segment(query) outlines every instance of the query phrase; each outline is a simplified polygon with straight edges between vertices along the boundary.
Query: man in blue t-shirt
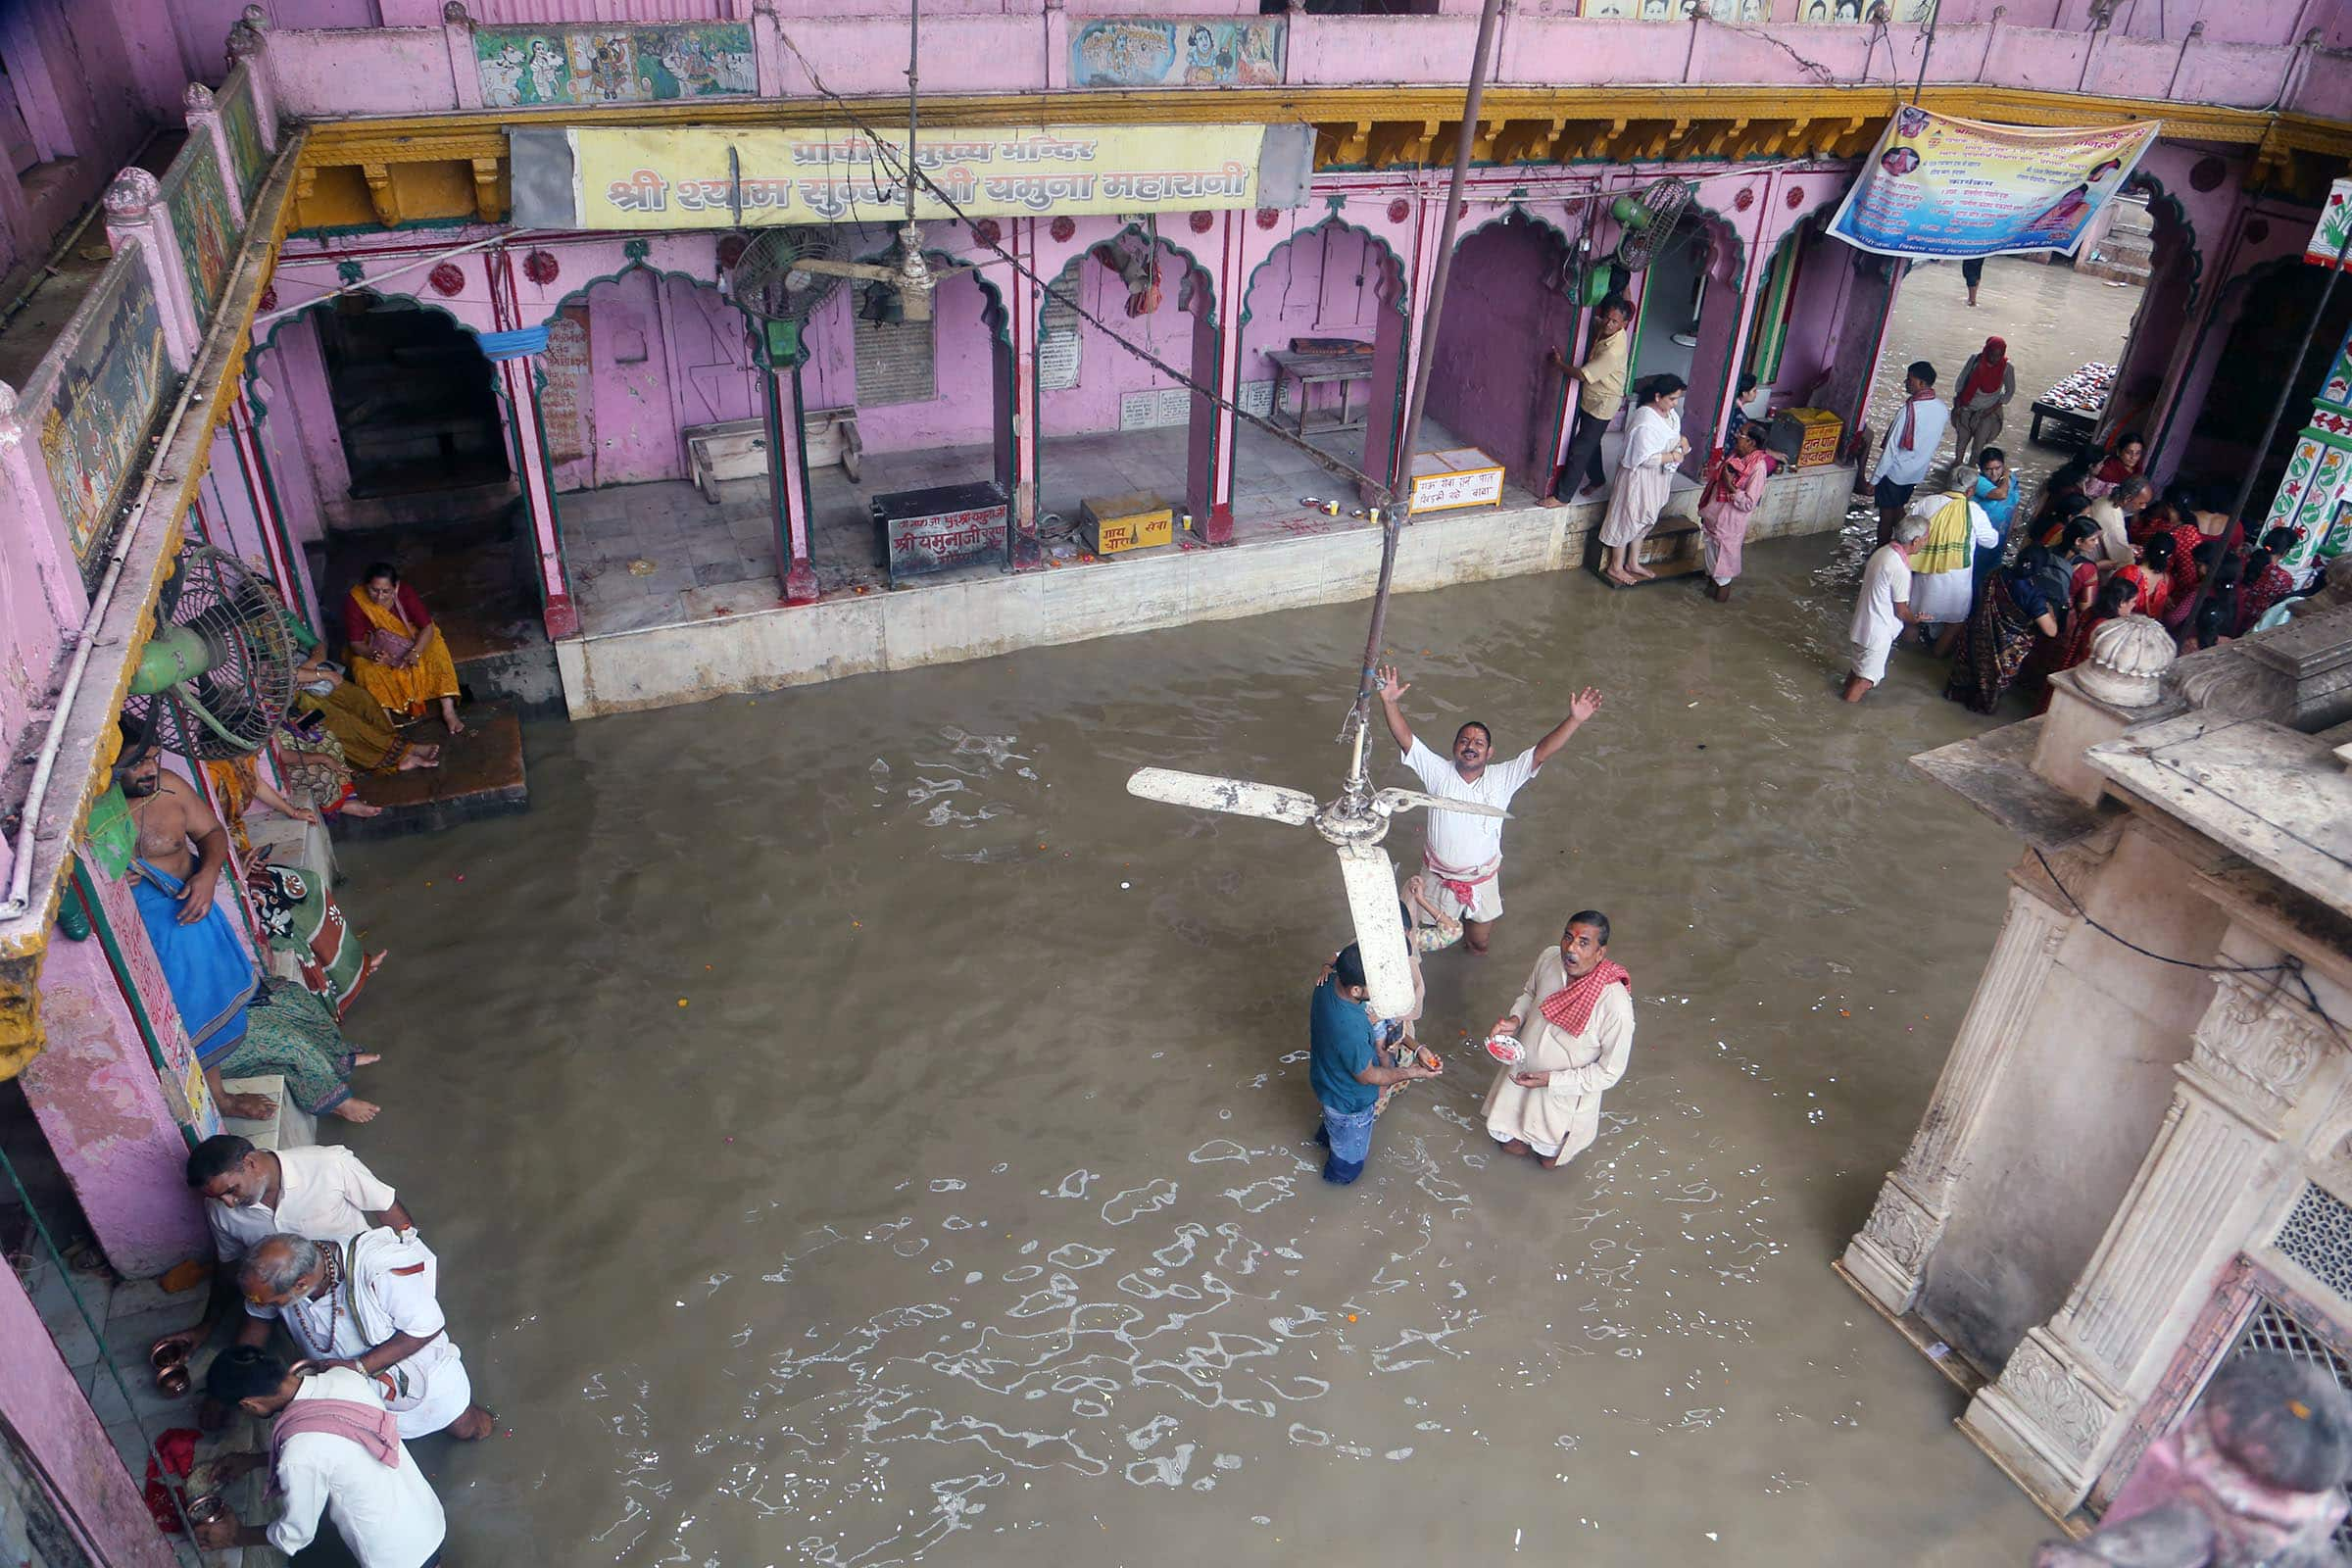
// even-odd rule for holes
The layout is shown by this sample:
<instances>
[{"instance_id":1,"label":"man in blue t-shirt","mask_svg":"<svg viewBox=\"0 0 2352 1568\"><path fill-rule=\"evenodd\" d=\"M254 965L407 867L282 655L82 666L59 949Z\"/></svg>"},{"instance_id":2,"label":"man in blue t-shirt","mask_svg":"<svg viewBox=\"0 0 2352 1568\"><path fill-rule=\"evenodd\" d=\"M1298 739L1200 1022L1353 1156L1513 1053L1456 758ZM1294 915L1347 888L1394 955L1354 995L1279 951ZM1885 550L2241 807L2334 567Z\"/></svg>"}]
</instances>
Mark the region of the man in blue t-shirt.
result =
<instances>
[{"instance_id":1,"label":"man in blue t-shirt","mask_svg":"<svg viewBox=\"0 0 2352 1568\"><path fill-rule=\"evenodd\" d=\"M1368 988L1359 948L1351 943L1339 954L1331 972L1315 987L1310 1005L1310 1082L1322 1111L1322 1126L1315 1139L1330 1150L1322 1179L1339 1186L1350 1185L1360 1174L1368 1156L1380 1089L1390 1084L1436 1076L1439 1071L1414 1061L1398 1067L1381 1065L1375 1047L1375 1027L1365 1007Z\"/></svg>"}]
</instances>

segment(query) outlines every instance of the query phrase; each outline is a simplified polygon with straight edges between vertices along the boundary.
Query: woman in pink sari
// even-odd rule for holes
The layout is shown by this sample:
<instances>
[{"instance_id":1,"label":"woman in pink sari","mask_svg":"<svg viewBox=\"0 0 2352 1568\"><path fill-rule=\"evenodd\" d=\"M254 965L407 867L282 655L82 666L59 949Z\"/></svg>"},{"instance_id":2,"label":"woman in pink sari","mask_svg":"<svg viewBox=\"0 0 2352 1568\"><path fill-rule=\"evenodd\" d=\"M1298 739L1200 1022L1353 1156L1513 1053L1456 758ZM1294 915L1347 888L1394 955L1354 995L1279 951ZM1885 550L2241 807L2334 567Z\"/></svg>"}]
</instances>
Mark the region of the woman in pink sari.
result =
<instances>
[{"instance_id":1,"label":"woman in pink sari","mask_svg":"<svg viewBox=\"0 0 2352 1568\"><path fill-rule=\"evenodd\" d=\"M1762 499L1771 468L1762 445L1762 426L1753 421L1740 425L1731 449L1711 471L1698 511L1705 541L1710 596L1721 604L1730 602L1732 581L1741 572L1743 540L1753 513Z\"/></svg>"}]
</instances>

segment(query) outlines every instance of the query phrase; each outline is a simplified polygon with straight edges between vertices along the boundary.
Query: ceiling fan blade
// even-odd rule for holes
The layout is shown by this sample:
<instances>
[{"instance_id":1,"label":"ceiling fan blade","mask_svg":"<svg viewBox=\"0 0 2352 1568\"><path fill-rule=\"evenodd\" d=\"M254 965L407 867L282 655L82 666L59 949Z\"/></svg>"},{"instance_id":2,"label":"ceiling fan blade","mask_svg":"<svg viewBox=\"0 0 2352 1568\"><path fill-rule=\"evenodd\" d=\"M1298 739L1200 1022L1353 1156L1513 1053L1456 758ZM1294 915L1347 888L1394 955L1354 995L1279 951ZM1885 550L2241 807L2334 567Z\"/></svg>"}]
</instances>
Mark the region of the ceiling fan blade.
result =
<instances>
[{"instance_id":1,"label":"ceiling fan blade","mask_svg":"<svg viewBox=\"0 0 2352 1568\"><path fill-rule=\"evenodd\" d=\"M1364 963L1373 1008L1385 1017L1398 1017L1412 1010L1414 989L1394 867L1387 854L1376 845L1350 844L1337 847L1358 947Z\"/></svg>"},{"instance_id":2,"label":"ceiling fan blade","mask_svg":"<svg viewBox=\"0 0 2352 1568\"><path fill-rule=\"evenodd\" d=\"M794 259L790 270L816 273L889 281L898 279L901 274L896 269L868 263L848 262L804 257Z\"/></svg>"},{"instance_id":3,"label":"ceiling fan blade","mask_svg":"<svg viewBox=\"0 0 2352 1568\"><path fill-rule=\"evenodd\" d=\"M1399 788L1384 788L1375 795L1375 807L1390 814L1417 807L1429 809L1507 819L1509 814L1505 808L1485 804L1447 799Z\"/></svg>"},{"instance_id":4,"label":"ceiling fan blade","mask_svg":"<svg viewBox=\"0 0 2352 1568\"><path fill-rule=\"evenodd\" d=\"M1316 801L1305 792L1272 785L1148 766L1133 773L1126 784L1130 795L1161 803L1264 818L1298 826L1310 825L1319 809Z\"/></svg>"}]
</instances>

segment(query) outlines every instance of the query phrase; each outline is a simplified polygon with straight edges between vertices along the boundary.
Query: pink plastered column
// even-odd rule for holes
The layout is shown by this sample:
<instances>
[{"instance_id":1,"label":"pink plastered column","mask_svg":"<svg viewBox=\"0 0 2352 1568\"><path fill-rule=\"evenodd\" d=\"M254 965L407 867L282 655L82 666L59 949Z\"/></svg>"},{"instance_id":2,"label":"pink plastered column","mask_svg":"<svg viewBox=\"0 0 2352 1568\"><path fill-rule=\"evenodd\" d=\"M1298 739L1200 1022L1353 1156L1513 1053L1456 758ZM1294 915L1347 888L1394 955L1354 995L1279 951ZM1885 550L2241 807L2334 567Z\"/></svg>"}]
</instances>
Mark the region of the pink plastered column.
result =
<instances>
[{"instance_id":1,"label":"pink plastered column","mask_svg":"<svg viewBox=\"0 0 2352 1568\"><path fill-rule=\"evenodd\" d=\"M812 512L808 473L801 365L797 362L788 367L770 367L764 373L763 416L769 452L770 501L780 582L787 605L804 605L817 602L819 590L812 564L810 543Z\"/></svg>"},{"instance_id":2,"label":"pink plastered column","mask_svg":"<svg viewBox=\"0 0 2352 1568\"><path fill-rule=\"evenodd\" d=\"M122 1568L176 1568L172 1545L159 1534L135 1485L34 1306L12 1271L0 1270L0 1410L62 1495L53 1499L79 1524L100 1561Z\"/></svg>"},{"instance_id":3,"label":"pink plastered column","mask_svg":"<svg viewBox=\"0 0 2352 1568\"><path fill-rule=\"evenodd\" d=\"M516 476L532 529L535 572L542 595L544 623L551 640L572 637L579 634L580 621L568 585L556 514L553 477L539 406L535 356L523 355L497 361L496 367L509 413ZM497 326L503 331L514 330L523 324L512 255L501 245L484 258Z\"/></svg>"},{"instance_id":4,"label":"pink plastered column","mask_svg":"<svg viewBox=\"0 0 2352 1568\"><path fill-rule=\"evenodd\" d=\"M1039 403L1036 361L1043 294L1043 285L1017 272L1008 280L1004 294L1011 355L1010 394L1013 408L999 413L999 419L1009 419L1011 469L1008 483L1011 522L1008 564L1015 570L1039 565L1043 558L1038 534L1040 459ZM1063 259L1041 255L1041 239L1050 239L1050 230L1037 219L1008 220L1004 245L1035 278L1057 277Z\"/></svg>"},{"instance_id":5,"label":"pink plastered column","mask_svg":"<svg viewBox=\"0 0 2352 1568\"><path fill-rule=\"evenodd\" d=\"M1413 375L1420 373L1417 359L1419 325L1430 303L1444 209L1444 196L1408 202L1410 211L1401 221L1406 234L1396 235L1397 224L1385 218L1366 223L1364 214L1342 214L1389 239L1401 254L1404 273L1395 298L1383 297L1368 388L1366 472L1400 494L1405 491L1410 456L1401 452L1401 421ZM1385 209L1390 198L1376 196L1370 199ZM1365 495L1362 500L1378 504L1378 495Z\"/></svg>"},{"instance_id":6,"label":"pink plastered column","mask_svg":"<svg viewBox=\"0 0 2352 1568\"><path fill-rule=\"evenodd\" d=\"M70 908L88 910L93 930L82 942L54 932L39 976L44 1048L21 1075L26 1098L109 1262L126 1278L149 1278L209 1250L200 1208L184 1183L185 1124L198 1138L219 1130L218 1119L126 883L103 881L93 870L85 884L97 894L95 908L80 901L81 877L64 895ZM140 1023L142 1013L164 1065L159 1070Z\"/></svg>"},{"instance_id":7,"label":"pink plastered column","mask_svg":"<svg viewBox=\"0 0 2352 1568\"><path fill-rule=\"evenodd\" d=\"M107 236L119 256L129 250L146 269L158 305L167 354L174 369L184 373L191 368L202 329L178 257L170 216L162 201L159 180L148 171L134 167L122 171L104 195Z\"/></svg>"},{"instance_id":8,"label":"pink plastered column","mask_svg":"<svg viewBox=\"0 0 2352 1568\"><path fill-rule=\"evenodd\" d=\"M226 436L233 448L236 471L245 488L272 574L287 601L312 626L323 628L313 586L297 556L274 494L254 415L245 387L240 383L224 423Z\"/></svg>"},{"instance_id":9,"label":"pink plastered column","mask_svg":"<svg viewBox=\"0 0 2352 1568\"><path fill-rule=\"evenodd\" d=\"M1232 543L1234 525L1235 451L1242 355L1241 330L1250 267L1247 252L1252 214L1226 210L1219 214L1212 276L1213 296L1209 332L1197 333L1192 378L1214 391L1214 399L1194 395L1189 445L1187 504L1200 539L1215 547Z\"/></svg>"}]
</instances>

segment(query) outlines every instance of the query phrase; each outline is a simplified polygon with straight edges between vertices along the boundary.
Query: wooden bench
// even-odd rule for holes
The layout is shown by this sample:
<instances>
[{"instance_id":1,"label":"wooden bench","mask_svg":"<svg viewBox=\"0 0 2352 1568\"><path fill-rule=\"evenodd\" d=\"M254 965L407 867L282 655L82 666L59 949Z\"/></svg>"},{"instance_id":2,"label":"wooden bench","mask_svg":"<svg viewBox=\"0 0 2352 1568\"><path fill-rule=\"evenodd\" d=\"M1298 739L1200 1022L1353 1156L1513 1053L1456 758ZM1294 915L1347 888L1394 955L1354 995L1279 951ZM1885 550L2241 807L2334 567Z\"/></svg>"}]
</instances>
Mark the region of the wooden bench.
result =
<instances>
[{"instance_id":1,"label":"wooden bench","mask_svg":"<svg viewBox=\"0 0 2352 1568\"><path fill-rule=\"evenodd\" d=\"M719 482L763 476L770 470L763 418L747 418L686 427L680 432L688 448L692 479L708 503L717 506ZM854 407L805 412L803 428L807 462L811 468L839 465L853 484L859 478L862 450Z\"/></svg>"}]
</instances>

